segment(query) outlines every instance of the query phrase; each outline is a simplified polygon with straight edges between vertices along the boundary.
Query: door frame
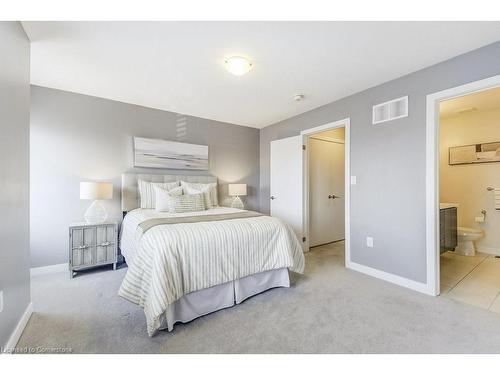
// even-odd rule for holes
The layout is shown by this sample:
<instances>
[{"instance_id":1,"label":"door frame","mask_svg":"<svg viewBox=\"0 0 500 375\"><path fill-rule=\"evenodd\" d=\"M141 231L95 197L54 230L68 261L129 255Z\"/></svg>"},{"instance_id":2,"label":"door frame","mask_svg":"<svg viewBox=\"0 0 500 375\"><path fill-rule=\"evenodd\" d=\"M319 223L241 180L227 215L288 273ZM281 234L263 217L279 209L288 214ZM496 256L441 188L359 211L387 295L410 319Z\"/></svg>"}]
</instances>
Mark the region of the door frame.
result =
<instances>
[{"instance_id":1,"label":"door frame","mask_svg":"<svg viewBox=\"0 0 500 375\"><path fill-rule=\"evenodd\" d=\"M329 130L345 127L345 174L344 178L345 188L344 196L345 206L345 265L347 268L350 264L350 182L351 178L350 171L350 116L343 119L312 128L301 131L302 141L303 146L306 146L303 155L303 232L306 239L305 244L305 251L309 251L309 167L308 169L309 153L308 140L309 136Z\"/></svg>"},{"instance_id":2,"label":"door frame","mask_svg":"<svg viewBox=\"0 0 500 375\"><path fill-rule=\"evenodd\" d=\"M500 74L492 77L473 82L448 89L427 95L426 102L426 247L427 269L427 293L436 296L440 294L440 259L439 228L439 115L439 103L443 101L498 87L500 87Z\"/></svg>"}]
</instances>

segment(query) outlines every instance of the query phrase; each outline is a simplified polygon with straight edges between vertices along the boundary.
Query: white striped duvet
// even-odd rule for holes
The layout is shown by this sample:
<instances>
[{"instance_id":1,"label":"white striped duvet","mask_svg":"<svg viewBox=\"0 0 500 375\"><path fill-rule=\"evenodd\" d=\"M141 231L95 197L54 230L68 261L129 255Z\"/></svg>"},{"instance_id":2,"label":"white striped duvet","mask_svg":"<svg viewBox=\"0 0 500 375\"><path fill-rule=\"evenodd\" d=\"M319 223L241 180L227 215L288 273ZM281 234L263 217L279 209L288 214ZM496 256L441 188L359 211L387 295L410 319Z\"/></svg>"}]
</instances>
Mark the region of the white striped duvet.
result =
<instances>
[{"instance_id":1,"label":"white striped duvet","mask_svg":"<svg viewBox=\"0 0 500 375\"><path fill-rule=\"evenodd\" d=\"M168 306L186 294L265 271L287 267L292 271L302 273L304 268L304 259L301 247L291 228L276 218L264 216L250 218L194 223L185 223L170 225L161 225L154 227L141 236L133 262L129 263L129 268L120 288L119 295L143 308L146 316L148 335L152 335L161 327L161 318Z\"/></svg>"}]
</instances>

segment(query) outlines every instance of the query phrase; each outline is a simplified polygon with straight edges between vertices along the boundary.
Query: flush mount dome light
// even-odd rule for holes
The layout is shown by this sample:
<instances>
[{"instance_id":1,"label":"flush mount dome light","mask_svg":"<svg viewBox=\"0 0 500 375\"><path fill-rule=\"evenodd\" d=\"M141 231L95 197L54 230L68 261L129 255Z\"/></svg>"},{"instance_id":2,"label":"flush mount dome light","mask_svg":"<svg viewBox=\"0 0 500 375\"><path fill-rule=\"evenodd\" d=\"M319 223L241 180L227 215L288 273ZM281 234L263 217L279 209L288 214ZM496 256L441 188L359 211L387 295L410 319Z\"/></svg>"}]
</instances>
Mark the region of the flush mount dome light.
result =
<instances>
[{"instance_id":1,"label":"flush mount dome light","mask_svg":"<svg viewBox=\"0 0 500 375\"><path fill-rule=\"evenodd\" d=\"M239 76L243 75L247 73L252 69L252 65L251 61L244 57L238 56L232 56L225 59L225 66L227 71L234 75Z\"/></svg>"}]
</instances>

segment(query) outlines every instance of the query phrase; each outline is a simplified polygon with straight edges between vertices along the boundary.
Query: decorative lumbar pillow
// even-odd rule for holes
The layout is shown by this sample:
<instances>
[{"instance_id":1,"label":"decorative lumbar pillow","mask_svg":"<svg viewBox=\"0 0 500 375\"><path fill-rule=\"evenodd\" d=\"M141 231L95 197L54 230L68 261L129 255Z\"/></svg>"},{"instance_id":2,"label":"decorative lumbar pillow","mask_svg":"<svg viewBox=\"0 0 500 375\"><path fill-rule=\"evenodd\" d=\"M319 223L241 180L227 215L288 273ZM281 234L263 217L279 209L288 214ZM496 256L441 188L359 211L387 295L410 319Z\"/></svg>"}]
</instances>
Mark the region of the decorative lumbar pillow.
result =
<instances>
[{"instance_id":1,"label":"decorative lumbar pillow","mask_svg":"<svg viewBox=\"0 0 500 375\"><path fill-rule=\"evenodd\" d=\"M179 196L183 194L183 187L179 186L169 190L167 190L161 187L154 185L153 187L155 194L155 211L165 211L169 212L173 210L172 205L172 197Z\"/></svg>"},{"instance_id":2,"label":"decorative lumbar pillow","mask_svg":"<svg viewBox=\"0 0 500 375\"><path fill-rule=\"evenodd\" d=\"M218 205L217 183L192 183L181 181L181 185L184 189L184 194L189 195L194 194L198 194L203 193L204 197L205 205L207 209L219 206Z\"/></svg>"},{"instance_id":3,"label":"decorative lumbar pillow","mask_svg":"<svg viewBox=\"0 0 500 375\"><path fill-rule=\"evenodd\" d=\"M169 202L168 203L170 213L178 213L199 211L203 211L206 209L205 204L204 193L199 194L183 195L174 196L170 195L166 198Z\"/></svg>"},{"instance_id":4,"label":"decorative lumbar pillow","mask_svg":"<svg viewBox=\"0 0 500 375\"><path fill-rule=\"evenodd\" d=\"M160 187L166 190L170 190L174 188L179 187L179 181L162 183L156 182L150 182L139 179L138 182L138 188L140 199L140 208L146 208L155 209L155 192L153 187L156 186Z\"/></svg>"}]
</instances>

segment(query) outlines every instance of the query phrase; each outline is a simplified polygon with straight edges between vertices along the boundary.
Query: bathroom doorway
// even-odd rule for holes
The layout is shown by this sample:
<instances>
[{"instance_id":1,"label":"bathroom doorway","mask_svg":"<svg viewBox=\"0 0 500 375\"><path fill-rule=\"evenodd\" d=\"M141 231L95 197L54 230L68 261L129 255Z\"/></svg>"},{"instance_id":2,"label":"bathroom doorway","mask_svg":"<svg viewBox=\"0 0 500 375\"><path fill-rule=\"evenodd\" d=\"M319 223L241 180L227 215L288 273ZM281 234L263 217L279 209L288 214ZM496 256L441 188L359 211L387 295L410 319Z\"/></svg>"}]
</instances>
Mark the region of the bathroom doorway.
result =
<instances>
[{"instance_id":1,"label":"bathroom doorway","mask_svg":"<svg viewBox=\"0 0 500 375\"><path fill-rule=\"evenodd\" d=\"M436 294L498 313L500 313L500 255L500 233L497 228L500 227L500 125L500 88L496 84L482 89L474 90L439 101L436 106L436 177L437 182L436 197L438 201L437 229L438 255L436 265L436 273L439 277L436 281Z\"/></svg>"}]
</instances>

